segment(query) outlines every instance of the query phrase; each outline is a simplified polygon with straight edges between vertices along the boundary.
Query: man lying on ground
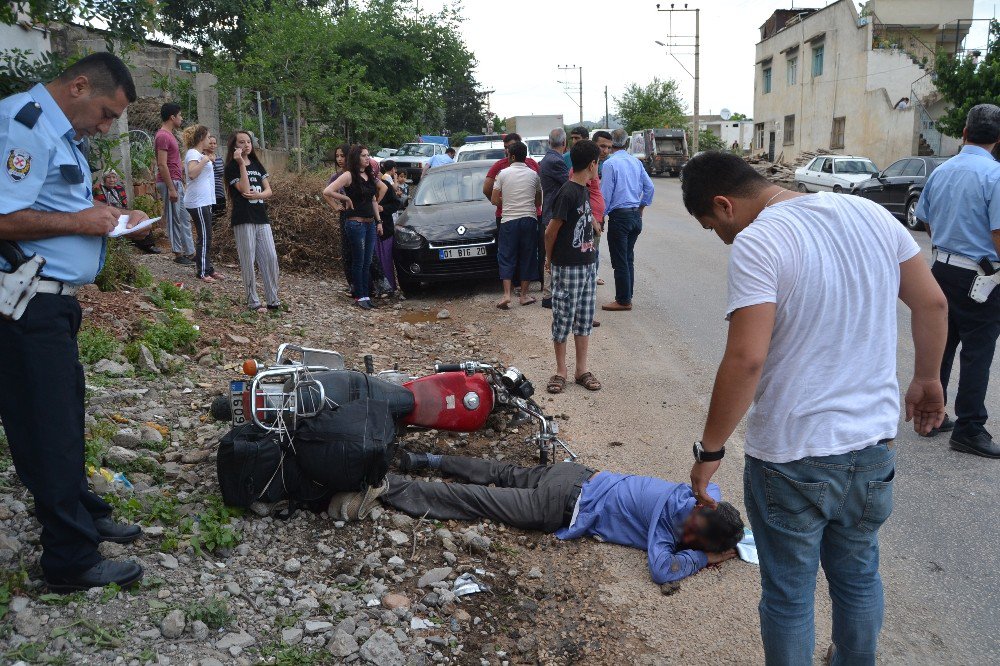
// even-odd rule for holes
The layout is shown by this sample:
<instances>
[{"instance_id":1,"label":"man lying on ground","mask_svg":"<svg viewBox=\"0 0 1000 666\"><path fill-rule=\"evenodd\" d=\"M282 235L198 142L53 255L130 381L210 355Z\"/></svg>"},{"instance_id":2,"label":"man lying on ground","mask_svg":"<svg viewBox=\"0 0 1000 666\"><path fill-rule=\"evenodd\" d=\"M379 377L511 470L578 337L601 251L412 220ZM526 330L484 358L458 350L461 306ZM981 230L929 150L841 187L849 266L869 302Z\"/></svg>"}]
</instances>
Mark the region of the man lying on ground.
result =
<instances>
[{"instance_id":1,"label":"man lying on ground","mask_svg":"<svg viewBox=\"0 0 1000 666\"><path fill-rule=\"evenodd\" d=\"M715 508L697 507L690 486L654 478L600 471L568 462L524 468L507 462L466 457L403 452L399 470L406 473L429 468L463 479L469 483L415 481L390 473L382 485L362 492L336 494L330 502L329 515L348 521L366 517L375 506L375 500L415 517L425 516L439 520L474 520L486 518L522 529L544 531L564 540L590 535L604 541L646 550L652 579L658 584L680 580L711 564L717 564L735 556L735 546L743 538L743 523L738 512L730 503L722 502L718 485L710 484L707 491L718 503Z\"/></svg>"}]
</instances>

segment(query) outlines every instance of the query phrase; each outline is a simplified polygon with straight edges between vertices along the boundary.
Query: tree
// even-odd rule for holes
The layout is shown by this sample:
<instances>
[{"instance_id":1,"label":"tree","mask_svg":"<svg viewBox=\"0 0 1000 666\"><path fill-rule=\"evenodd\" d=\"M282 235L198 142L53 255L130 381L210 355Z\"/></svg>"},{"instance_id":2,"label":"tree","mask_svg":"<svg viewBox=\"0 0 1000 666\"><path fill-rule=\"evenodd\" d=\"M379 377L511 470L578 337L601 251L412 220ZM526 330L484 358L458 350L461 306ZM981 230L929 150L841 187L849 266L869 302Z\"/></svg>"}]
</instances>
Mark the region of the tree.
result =
<instances>
[{"instance_id":1,"label":"tree","mask_svg":"<svg viewBox=\"0 0 1000 666\"><path fill-rule=\"evenodd\" d=\"M976 56L969 52L960 57L953 57L939 50L935 60L935 85L946 101L952 105L948 112L937 121L937 127L946 134L955 137L961 137L969 109L978 104L989 103L1000 105L1000 22L995 19L990 22L988 46L985 55Z\"/></svg>"},{"instance_id":2,"label":"tree","mask_svg":"<svg viewBox=\"0 0 1000 666\"><path fill-rule=\"evenodd\" d=\"M683 126L686 122L684 105L679 96L677 83L674 79L662 80L657 76L644 87L632 82L625 89L621 97L615 97L616 113L621 120L627 133L648 128Z\"/></svg>"},{"instance_id":3,"label":"tree","mask_svg":"<svg viewBox=\"0 0 1000 666\"><path fill-rule=\"evenodd\" d=\"M732 114L730 120L734 121L738 121L749 120L749 118L745 114L738 112Z\"/></svg>"},{"instance_id":4,"label":"tree","mask_svg":"<svg viewBox=\"0 0 1000 666\"><path fill-rule=\"evenodd\" d=\"M725 150L728 148L720 137L718 136L711 130L706 129L699 134L699 151L716 150Z\"/></svg>"}]
</instances>

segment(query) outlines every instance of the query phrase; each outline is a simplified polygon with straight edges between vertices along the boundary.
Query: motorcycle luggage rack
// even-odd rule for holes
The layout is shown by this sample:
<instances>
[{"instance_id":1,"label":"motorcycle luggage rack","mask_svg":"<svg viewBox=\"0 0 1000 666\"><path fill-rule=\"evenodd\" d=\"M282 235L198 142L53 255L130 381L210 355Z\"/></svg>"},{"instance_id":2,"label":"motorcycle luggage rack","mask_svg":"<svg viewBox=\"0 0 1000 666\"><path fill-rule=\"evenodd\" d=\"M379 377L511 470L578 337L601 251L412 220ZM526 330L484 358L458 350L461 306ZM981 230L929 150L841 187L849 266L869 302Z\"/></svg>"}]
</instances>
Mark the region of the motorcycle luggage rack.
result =
<instances>
[{"instance_id":1,"label":"motorcycle luggage rack","mask_svg":"<svg viewBox=\"0 0 1000 666\"><path fill-rule=\"evenodd\" d=\"M335 351L304 347L290 343L282 343L278 348L276 356L276 366L304 366L313 371L328 370L344 370L346 366L343 355ZM286 358L286 352L295 352L299 354L299 361L292 358Z\"/></svg>"},{"instance_id":2,"label":"motorcycle luggage rack","mask_svg":"<svg viewBox=\"0 0 1000 666\"><path fill-rule=\"evenodd\" d=\"M327 406L326 392L322 383L309 377L310 370L325 370L325 367L303 366L286 367L269 368L256 374L249 387L250 403L249 407L250 417L255 426L267 431L287 435L290 430L294 431L297 419L314 417ZM260 389L261 381L275 378L284 378L293 382L291 390L270 393ZM285 421L285 414L292 416L291 428ZM262 398L263 405L256 405L258 395ZM335 408L339 405L330 401L330 406ZM268 415L273 415L274 419L268 419ZM304 398L299 400L300 395Z\"/></svg>"}]
</instances>

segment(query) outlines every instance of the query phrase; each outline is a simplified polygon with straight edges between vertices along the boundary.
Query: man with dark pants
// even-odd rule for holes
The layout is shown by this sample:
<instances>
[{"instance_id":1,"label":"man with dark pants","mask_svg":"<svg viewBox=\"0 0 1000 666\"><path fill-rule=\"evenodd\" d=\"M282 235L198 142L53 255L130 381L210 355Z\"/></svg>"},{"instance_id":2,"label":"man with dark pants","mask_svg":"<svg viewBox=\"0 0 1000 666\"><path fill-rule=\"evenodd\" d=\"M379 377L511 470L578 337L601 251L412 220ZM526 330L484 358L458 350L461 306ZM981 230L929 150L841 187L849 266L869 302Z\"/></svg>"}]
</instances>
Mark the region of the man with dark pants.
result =
<instances>
[{"instance_id":1,"label":"man with dark pants","mask_svg":"<svg viewBox=\"0 0 1000 666\"><path fill-rule=\"evenodd\" d=\"M933 171L919 199L916 215L928 225L935 251L932 273L947 297L949 306L948 337L941 368L941 382L947 391L957 348L961 345L959 382L954 401L955 421L947 419L930 434L951 430L950 446L953 450L995 459L1000 458L1000 447L985 428L988 414L985 403L991 367L1000 330L1000 289L994 288L981 303L969 296L973 282L988 266L992 273L1000 268L1000 166L989 153L1000 143L1000 106L981 103L970 110L963 133L965 144L960 153Z\"/></svg>"},{"instance_id":2,"label":"man with dark pants","mask_svg":"<svg viewBox=\"0 0 1000 666\"><path fill-rule=\"evenodd\" d=\"M558 191L568 180L570 167L564 161L564 155L568 155L566 132L562 127L551 130L549 135L547 152L539 163L539 174L543 194L542 211L540 221L538 250L542 281L542 305L546 308L552 308L551 279L550 270L545 267L545 233L549 222L552 218L552 204Z\"/></svg>"},{"instance_id":3,"label":"man with dark pants","mask_svg":"<svg viewBox=\"0 0 1000 666\"><path fill-rule=\"evenodd\" d=\"M644 208L652 203L654 187L641 162L626 151L629 135L622 128L612 131L612 154L604 163L601 179L601 190L605 201L608 220L607 234L609 251L615 276L615 301L601 306L604 311L627 311L632 309L632 299L634 288L634 247L642 229L642 216Z\"/></svg>"},{"instance_id":4,"label":"man with dark pants","mask_svg":"<svg viewBox=\"0 0 1000 666\"><path fill-rule=\"evenodd\" d=\"M899 411L897 372L897 298L909 307L915 356L913 377L905 399L907 418L921 434L941 424L944 412L939 370L946 334L946 301L912 237L884 208L868 200L831 193L801 194L773 185L737 155L710 150L691 159L684 168L682 188L685 207L705 229L713 230L732 249L729 260L728 341L716 378L702 439L695 443L691 485L699 504L713 506L707 484L726 454L725 445L748 410L745 443L744 500L758 550L762 588L759 615L766 665L813 664L815 586L820 562L828 581L832 606L832 647L828 655L831 666L873 665L884 612L877 531L891 514Z\"/></svg>"},{"instance_id":5,"label":"man with dark pants","mask_svg":"<svg viewBox=\"0 0 1000 666\"><path fill-rule=\"evenodd\" d=\"M340 493L332 498L328 510L329 516L350 521L366 517L378 500L411 516L445 520L466 520L489 519L523 529L554 533L558 539L573 539L591 535L608 542L646 550L651 577L656 584L680 580L710 565L734 558L736 544L743 538L743 523L735 506L721 501L713 508L697 508L689 486L655 478L600 471L569 462L525 468L507 462L467 457L404 452L399 466L406 473L428 468L440 470L443 474L464 479L467 483L416 481L389 473L384 483L364 493ZM712 483L708 490L716 500L722 500L718 486Z\"/></svg>"},{"instance_id":6,"label":"man with dark pants","mask_svg":"<svg viewBox=\"0 0 1000 666\"><path fill-rule=\"evenodd\" d=\"M63 592L116 583L124 587L139 581L143 570L135 561L104 561L97 550L100 540L129 543L141 534L140 527L113 523L110 506L88 489L84 468L84 371L78 359L77 334L81 321L81 308L75 296L79 286L93 282L103 263L107 234L116 226L119 214L129 213L131 227L147 217L139 211L124 211L92 201L89 166L79 147L80 138L106 132L137 94L131 76L123 61L107 53L95 53L76 62L50 83L0 101L0 151L9 156L5 173L0 179L0 238L5 254L0 263L2 292L30 298L25 309L0 319L0 414L17 474L34 497L36 517L42 525L40 565L51 590ZM22 288L10 273L33 254L45 259L36 293Z\"/></svg>"},{"instance_id":7,"label":"man with dark pants","mask_svg":"<svg viewBox=\"0 0 1000 666\"><path fill-rule=\"evenodd\" d=\"M501 309L509 309L512 298L512 285L515 274L520 276L520 302L521 306L533 304L536 300L528 295L529 284L540 268L537 261L537 211L542 199L542 192L538 174L524 163L527 157L527 146L519 141L510 145L508 152L510 165L497 174L492 193L492 203L499 208L502 196L504 198L503 211L498 239L498 269L505 293L496 306Z\"/></svg>"}]
</instances>

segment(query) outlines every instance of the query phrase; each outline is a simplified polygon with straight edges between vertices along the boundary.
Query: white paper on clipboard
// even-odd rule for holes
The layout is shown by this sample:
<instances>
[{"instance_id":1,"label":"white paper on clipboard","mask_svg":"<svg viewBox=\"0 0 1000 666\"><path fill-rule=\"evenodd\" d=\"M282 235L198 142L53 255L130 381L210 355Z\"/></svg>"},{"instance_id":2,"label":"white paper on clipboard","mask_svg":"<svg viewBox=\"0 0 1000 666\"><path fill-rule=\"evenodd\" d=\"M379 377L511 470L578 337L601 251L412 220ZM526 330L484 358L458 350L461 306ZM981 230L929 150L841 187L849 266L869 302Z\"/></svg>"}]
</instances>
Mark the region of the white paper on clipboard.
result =
<instances>
[{"instance_id":1,"label":"white paper on clipboard","mask_svg":"<svg viewBox=\"0 0 1000 666\"><path fill-rule=\"evenodd\" d=\"M116 237L137 232L152 225L160 219L159 217L145 220L139 223L131 229L125 228L129 220L129 215L121 215L116 226L108 235L108 237Z\"/></svg>"}]
</instances>

